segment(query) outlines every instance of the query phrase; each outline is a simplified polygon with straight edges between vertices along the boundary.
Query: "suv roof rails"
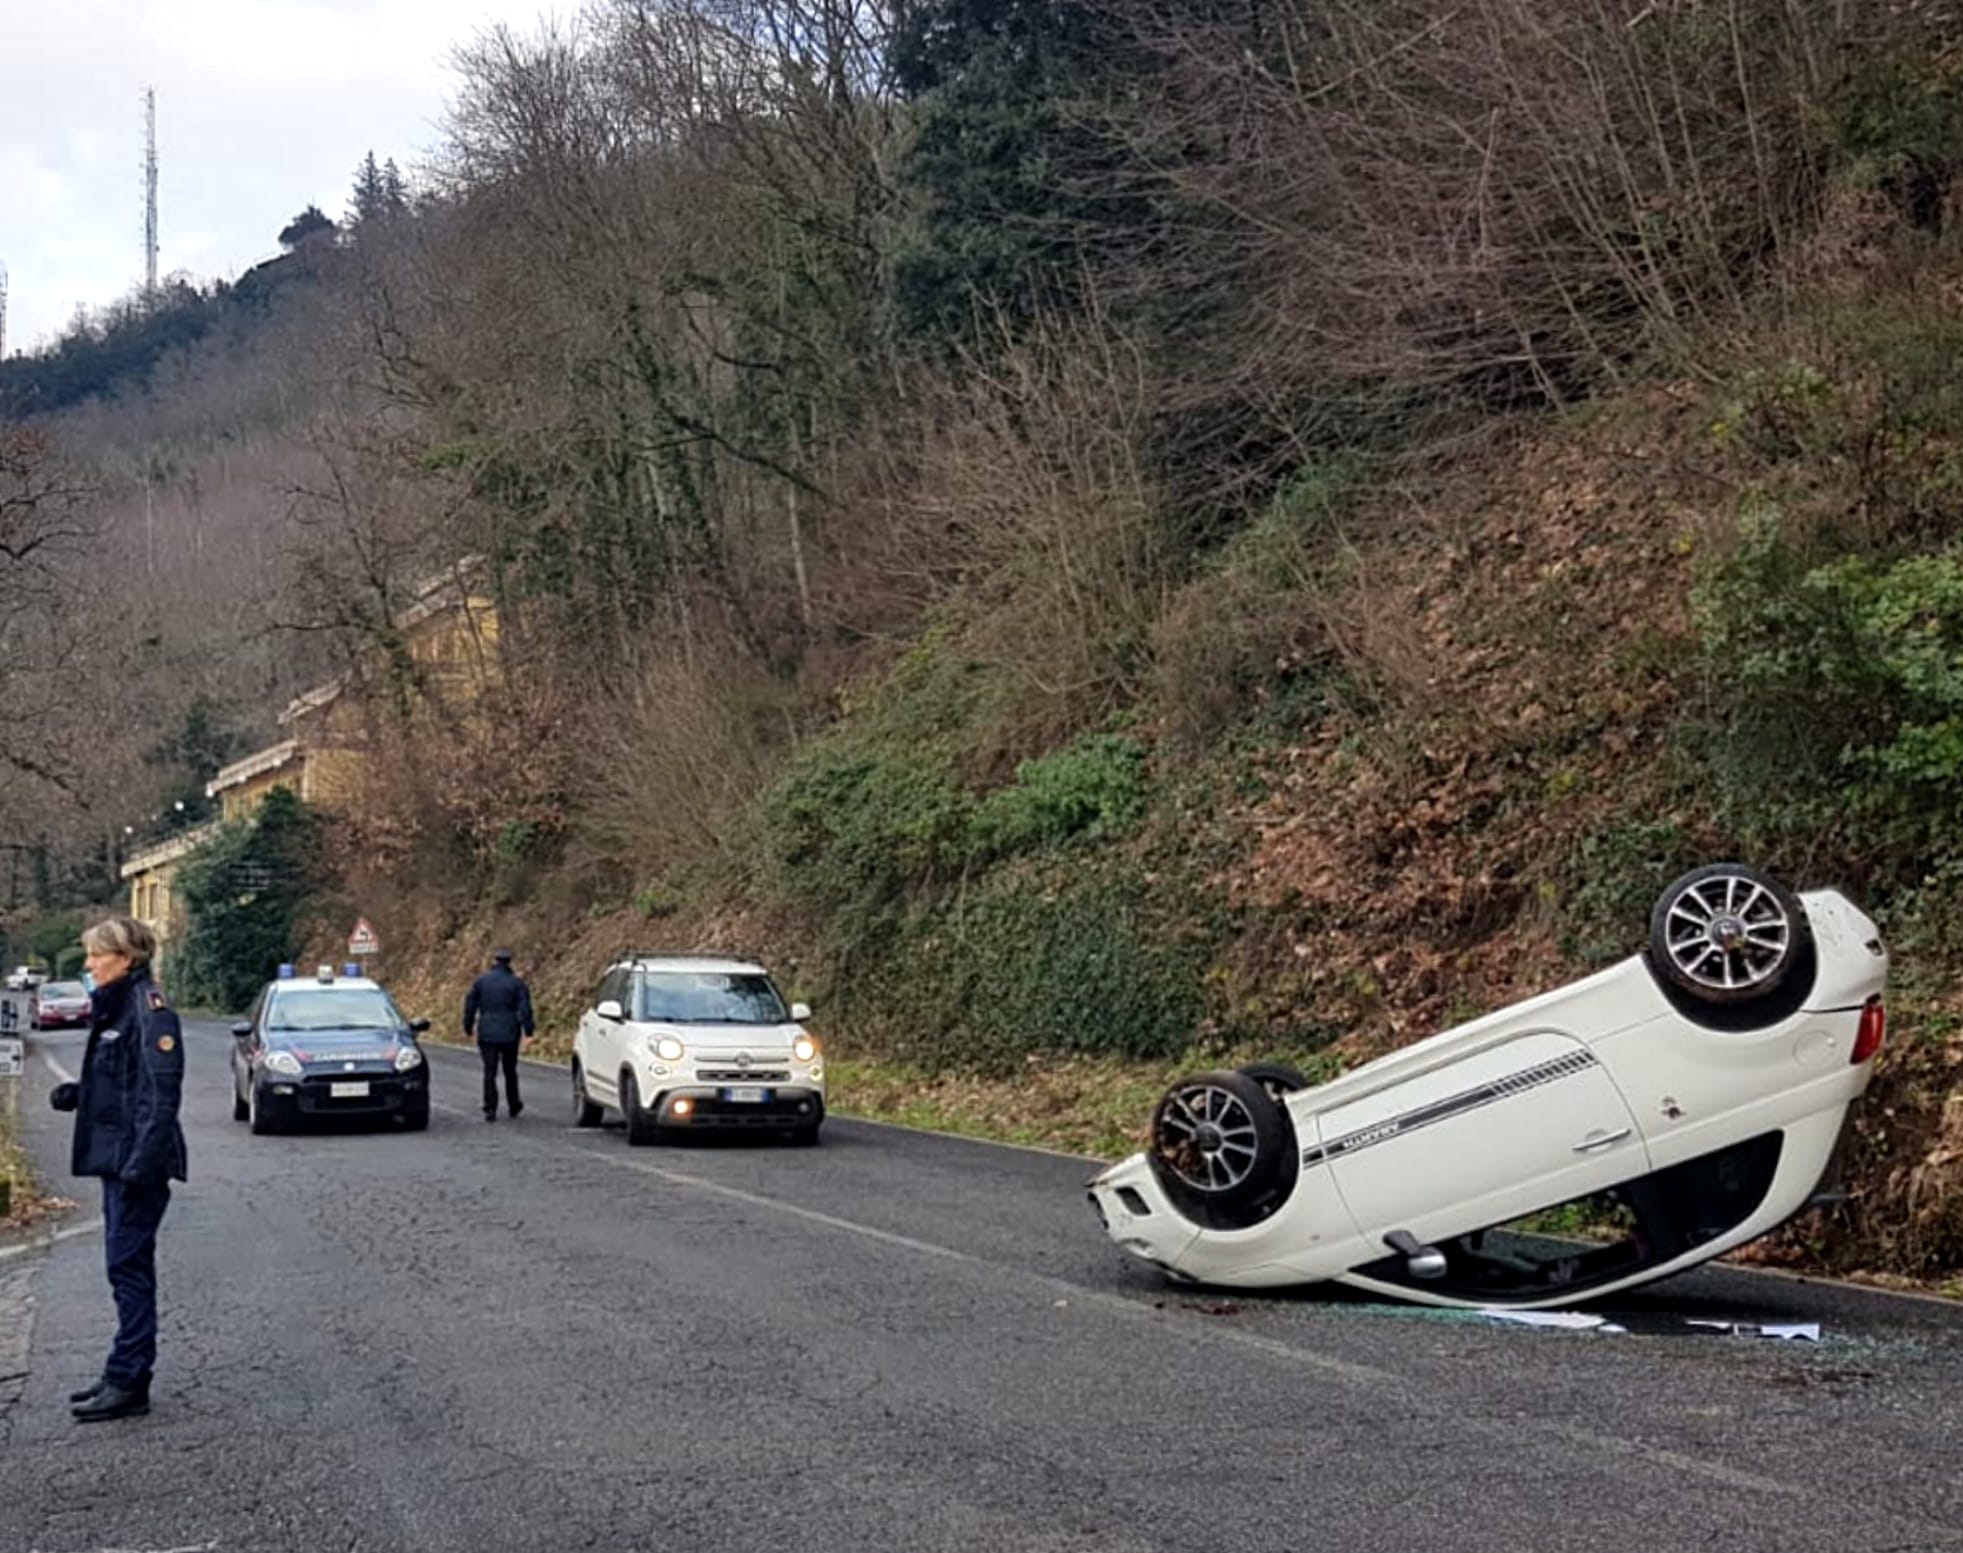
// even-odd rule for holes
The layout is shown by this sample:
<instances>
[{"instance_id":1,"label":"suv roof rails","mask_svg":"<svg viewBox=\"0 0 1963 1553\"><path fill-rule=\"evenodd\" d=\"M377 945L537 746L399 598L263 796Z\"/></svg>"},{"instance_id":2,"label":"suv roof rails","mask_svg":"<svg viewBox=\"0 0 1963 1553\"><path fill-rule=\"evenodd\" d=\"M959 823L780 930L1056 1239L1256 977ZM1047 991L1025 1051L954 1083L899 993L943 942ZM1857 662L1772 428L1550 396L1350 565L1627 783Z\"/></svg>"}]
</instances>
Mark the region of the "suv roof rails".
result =
<instances>
[{"instance_id":1,"label":"suv roof rails","mask_svg":"<svg viewBox=\"0 0 1963 1553\"><path fill-rule=\"evenodd\" d=\"M736 952L638 950L624 953L616 958L629 961L656 960L740 961L745 963L760 964L753 956Z\"/></svg>"}]
</instances>

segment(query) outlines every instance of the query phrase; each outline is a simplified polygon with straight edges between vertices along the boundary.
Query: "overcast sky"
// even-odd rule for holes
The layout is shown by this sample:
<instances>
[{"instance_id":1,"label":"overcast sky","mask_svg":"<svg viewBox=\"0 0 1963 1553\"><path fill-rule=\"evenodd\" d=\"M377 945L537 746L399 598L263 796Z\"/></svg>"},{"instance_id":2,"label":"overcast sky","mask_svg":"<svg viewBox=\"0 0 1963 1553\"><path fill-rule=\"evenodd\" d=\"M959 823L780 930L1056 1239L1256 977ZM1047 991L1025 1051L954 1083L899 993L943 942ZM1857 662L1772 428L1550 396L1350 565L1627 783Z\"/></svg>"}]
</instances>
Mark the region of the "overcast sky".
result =
<instances>
[{"instance_id":1,"label":"overcast sky","mask_svg":"<svg viewBox=\"0 0 1963 1553\"><path fill-rule=\"evenodd\" d=\"M0 0L0 257L11 277L6 347L10 353L49 341L81 305L100 306L125 294L143 278L142 89L157 89L161 271L229 279L278 250L276 234L310 202L337 219L344 213L356 165L368 149L408 169L440 139L440 122L456 81L448 63L451 48L501 20L529 32L541 15L576 11L570 0Z\"/></svg>"}]
</instances>

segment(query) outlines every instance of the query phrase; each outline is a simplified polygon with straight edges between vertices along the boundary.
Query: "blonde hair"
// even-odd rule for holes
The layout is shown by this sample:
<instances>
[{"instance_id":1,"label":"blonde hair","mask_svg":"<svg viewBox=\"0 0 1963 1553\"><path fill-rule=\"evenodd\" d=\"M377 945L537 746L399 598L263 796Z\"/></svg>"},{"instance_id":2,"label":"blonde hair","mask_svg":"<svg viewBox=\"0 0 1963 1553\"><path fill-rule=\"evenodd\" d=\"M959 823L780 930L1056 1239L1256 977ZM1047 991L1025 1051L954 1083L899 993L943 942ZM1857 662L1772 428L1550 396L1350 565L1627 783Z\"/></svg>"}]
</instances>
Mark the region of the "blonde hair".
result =
<instances>
[{"instance_id":1,"label":"blonde hair","mask_svg":"<svg viewBox=\"0 0 1963 1553\"><path fill-rule=\"evenodd\" d=\"M82 944L87 953L120 955L130 960L133 965L147 965L158 950L156 936L146 924L127 916L118 915L106 918L88 927L82 934Z\"/></svg>"}]
</instances>

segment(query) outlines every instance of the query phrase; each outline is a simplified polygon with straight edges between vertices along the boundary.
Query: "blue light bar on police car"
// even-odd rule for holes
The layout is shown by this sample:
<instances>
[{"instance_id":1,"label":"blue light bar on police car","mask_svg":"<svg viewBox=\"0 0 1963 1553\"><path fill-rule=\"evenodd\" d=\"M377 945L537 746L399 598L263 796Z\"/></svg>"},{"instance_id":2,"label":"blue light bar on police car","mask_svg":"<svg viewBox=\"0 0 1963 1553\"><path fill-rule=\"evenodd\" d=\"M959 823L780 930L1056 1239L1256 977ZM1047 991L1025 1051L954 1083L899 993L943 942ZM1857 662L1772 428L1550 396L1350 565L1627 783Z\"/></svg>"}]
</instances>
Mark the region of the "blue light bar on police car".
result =
<instances>
[{"instance_id":1,"label":"blue light bar on police car","mask_svg":"<svg viewBox=\"0 0 1963 1553\"><path fill-rule=\"evenodd\" d=\"M277 969L277 979L292 979L296 973L296 965L289 963L281 963Z\"/></svg>"},{"instance_id":2,"label":"blue light bar on police car","mask_svg":"<svg viewBox=\"0 0 1963 1553\"><path fill-rule=\"evenodd\" d=\"M361 969L359 965L354 963L349 963L343 966L343 974L349 978L357 978L361 976Z\"/></svg>"}]
</instances>

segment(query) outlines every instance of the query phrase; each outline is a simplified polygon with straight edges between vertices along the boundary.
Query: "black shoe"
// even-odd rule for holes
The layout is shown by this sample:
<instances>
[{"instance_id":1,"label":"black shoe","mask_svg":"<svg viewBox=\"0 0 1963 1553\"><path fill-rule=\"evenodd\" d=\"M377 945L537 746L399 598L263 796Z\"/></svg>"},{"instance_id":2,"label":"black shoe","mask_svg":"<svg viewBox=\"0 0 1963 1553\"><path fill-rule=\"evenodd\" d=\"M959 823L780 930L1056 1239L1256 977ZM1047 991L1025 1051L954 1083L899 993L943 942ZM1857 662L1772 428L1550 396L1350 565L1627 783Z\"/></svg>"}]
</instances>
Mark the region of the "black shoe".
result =
<instances>
[{"instance_id":1,"label":"black shoe","mask_svg":"<svg viewBox=\"0 0 1963 1553\"><path fill-rule=\"evenodd\" d=\"M509 1107L509 1114L514 1120L522 1111L524 1108L523 1102L514 1102Z\"/></svg>"},{"instance_id":2,"label":"black shoe","mask_svg":"<svg viewBox=\"0 0 1963 1553\"><path fill-rule=\"evenodd\" d=\"M96 1398L73 1407L72 1416L76 1422L106 1421L126 1417L147 1415L150 1410L148 1387L127 1389L106 1381Z\"/></svg>"},{"instance_id":3,"label":"black shoe","mask_svg":"<svg viewBox=\"0 0 1963 1553\"><path fill-rule=\"evenodd\" d=\"M484 1114L484 1120L488 1123L493 1123L498 1119L495 1110L487 1110Z\"/></svg>"},{"instance_id":4,"label":"black shoe","mask_svg":"<svg viewBox=\"0 0 1963 1553\"><path fill-rule=\"evenodd\" d=\"M86 1389L70 1393L69 1400L72 1405L80 1405L91 1401L101 1393L106 1383L102 1380L98 1380Z\"/></svg>"}]
</instances>

